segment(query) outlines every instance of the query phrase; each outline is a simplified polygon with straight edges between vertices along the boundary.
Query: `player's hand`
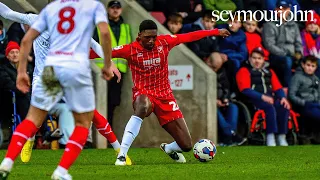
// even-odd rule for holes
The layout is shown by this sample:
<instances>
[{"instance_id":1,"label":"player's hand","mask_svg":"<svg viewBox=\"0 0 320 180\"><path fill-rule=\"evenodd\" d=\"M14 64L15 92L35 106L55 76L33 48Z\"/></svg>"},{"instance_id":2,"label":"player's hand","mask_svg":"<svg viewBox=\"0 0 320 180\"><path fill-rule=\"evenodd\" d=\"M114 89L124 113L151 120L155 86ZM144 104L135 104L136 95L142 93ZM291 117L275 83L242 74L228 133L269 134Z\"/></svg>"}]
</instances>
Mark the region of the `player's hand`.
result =
<instances>
[{"instance_id":1,"label":"player's hand","mask_svg":"<svg viewBox=\"0 0 320 180\"><path fill-rule=\"evenodd\" d=\"M219 36L222 36L224 39L224 37L228 37L230 34L230 32L226 29L219 29Z\"/></svg>"},{"instance_id":2,"label":"player's hand","mask_svg":"<svg viewBox=\"0 0 320 180\"><path fill-rule=\"evenodd\" d=\"M282 98L280 102L282 106L283 105L286 109L290 110L291 106L290 108L290 104L286 98Z\"/></svg>"},{"instance_id":3,"label":"player's hand","mask_svg":"<svg viewBox=\"0 0 320 180\"><path fill-rule=\"evenodd\" d=\"M112 66L109 67L105 66L102 68L102 76L104 79L109 81L110 80L114 77L114 72L113 74Z\"/></svg>"},{"instance_id":4,"label":"player's hand","mask_svg":"<svg viewBox=\"0 0 320 180\"><path fill-rule=\"evenodd\" d=\"M17 78L16 85L17 89L23 93L28 93L30 90L30 81L29 77L27 73L18 73Z\"/></svg>"},{"instance_id":5,"label":"player's hand","mask_svg":"<svg viewBox=\"0 0 320 180\"><path fill-rule=\"evenodd\" d=\"M118 84L120 82L121 78L121 73L120 72L113 62L112 62L111 66L112 70L113 73L118 77L117 82Z\"/></svg>"},{"instance_id":6,"label":"player's hand","mask_svg":"<svg viewBox=\"0 0 320 180\"><path fill-rule=\"evenodd\" d=\"M266 95L262 95L262 100L267 103L272 104L274 104L274 99L271 97Z\"/></svg>"}]
</instances>

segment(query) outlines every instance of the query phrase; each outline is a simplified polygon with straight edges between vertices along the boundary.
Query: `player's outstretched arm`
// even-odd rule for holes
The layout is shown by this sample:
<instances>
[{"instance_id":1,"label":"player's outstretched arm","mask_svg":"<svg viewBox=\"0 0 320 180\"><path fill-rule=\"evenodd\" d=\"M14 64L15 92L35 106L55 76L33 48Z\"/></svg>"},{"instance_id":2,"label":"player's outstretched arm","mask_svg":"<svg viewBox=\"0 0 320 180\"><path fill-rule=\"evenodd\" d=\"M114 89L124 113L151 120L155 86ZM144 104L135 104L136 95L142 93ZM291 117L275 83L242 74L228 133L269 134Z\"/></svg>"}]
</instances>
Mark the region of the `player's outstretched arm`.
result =
<instances>
[{"instance_id":1,"label":"player's outstretched arm","mask_svg":"<svg viewBox=\"0 0 320 180\"><path fill-rule=\"evenodd\" d=\"M230 32L228 30L224 29L215 29L211 30L200 30L188 33L182 34L178 34L174 36L177 36L177 44L184 43L186 43L196 41L208 36L219 36L226 37L230 35Z\"/></svg>"},{"instance_id":2,"label":"player's outstretched arm","mask_svg":"<svg viewBox=\"0 0 320 180\"><path fill-rule=\"evenodd\" d=\"M25 14L14 11L4 4L0 2L0 16L1 16L6 19L16 22L29 25L31 26L37 17L39 15L33 14Z\"/></svg>"},{"instance_id":3,"label":"player's outstretched arm","mask_svg":"<svg viewBox=\"0 0 320 180\"><path fill-rule=\"evenodd\" d=\"M40 34L39 32L32 28L29 29L21 42L21 46L19 56L18 58L19 62L17 81L16 83L17 87L21 92L25 93L29 92L30 88L30 80L26 70L27 69L28 57L32 47L33 40L37 38Z\"/></svg>"}]
</instances>

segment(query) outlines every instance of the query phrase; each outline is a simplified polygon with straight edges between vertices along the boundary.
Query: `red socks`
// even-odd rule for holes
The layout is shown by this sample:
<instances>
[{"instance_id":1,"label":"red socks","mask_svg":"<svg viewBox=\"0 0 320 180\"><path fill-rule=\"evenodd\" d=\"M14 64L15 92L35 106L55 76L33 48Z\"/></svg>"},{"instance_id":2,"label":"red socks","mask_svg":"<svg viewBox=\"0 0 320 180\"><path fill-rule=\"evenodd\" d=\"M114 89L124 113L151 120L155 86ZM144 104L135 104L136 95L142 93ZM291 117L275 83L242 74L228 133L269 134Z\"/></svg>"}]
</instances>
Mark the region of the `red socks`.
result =
<instances>
[{"instance_id":1,"label":"red socks","mask_svg":"<svg viewBox=\"0 0 320 180\"><path fill-rule=\"evenodd\" d=\"M82 149L86 142L89 132L89 130L88 129L84 127L76 126L66 146L64 153L60 162L59 165L60 166L68 170L69 168L75 161L81 152Z\"/></svg>"},{"instance_id":2,"label":"red socks","mask_svg":"<svg viewBox=\"0 0 320 180\"><path fill-rule=\"evenodd\" d=\"M96 128L99 132L102 135L110 142L108 143L113 143L118 140L117 139L107 119L102 116L97 110L94 110L94 115L93 122Z\"/></svg>"},{"instance_id":3,"label":"red socks","mask_svg":"<svg viewBox=\"0 0 320 180\"><path fill-rule=\"evenodd\" d=\"M32 137L38 130L38 129L32 121L26 119L24 120L23 120L21 124L19 124L14 132L10 142L6 156L6 158L9 158L13 160L14 161L21 151L23 147L28 138Z\"/></svg>"}]
</instances>

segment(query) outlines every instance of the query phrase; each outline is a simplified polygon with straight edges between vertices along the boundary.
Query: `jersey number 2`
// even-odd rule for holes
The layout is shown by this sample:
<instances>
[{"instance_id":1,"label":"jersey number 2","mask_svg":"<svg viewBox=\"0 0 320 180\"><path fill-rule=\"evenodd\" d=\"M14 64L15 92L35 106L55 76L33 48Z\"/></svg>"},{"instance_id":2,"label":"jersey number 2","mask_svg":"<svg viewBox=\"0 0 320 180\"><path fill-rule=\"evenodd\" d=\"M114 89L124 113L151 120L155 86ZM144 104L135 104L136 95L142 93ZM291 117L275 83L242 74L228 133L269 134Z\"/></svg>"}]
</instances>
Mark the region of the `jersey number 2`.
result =
<instances>
[{"instance_id":1,"label":"jersey number 2","mask_svg":"<svg viewBox=\"0 0 320 180\"><path fill-rule=\"evenodd\" d=\"M73 18L74 18L76 12L74 8L72 7L64 7L66 8L62 8L59 12L59 21L57 27L58 31L62 34L69 34L73 30L75 26L75 22ZM62 25L66 22L70 23L68 28L64 28ZM65 14L65 12L69 12L69 16L66 17Z\"/></svg>"},{"instance_id":2,"label":"jersey number 2","mask_svg":"<svg viewBox=\"0 0 320 180\"><path fill-rule=\"evenodd\" d=\"M179 108L177 104L175 103L177 102L171 101L170 100L169 104L172 105L172 110L174 111L179 110Z\"/></svg>"}]
</instances>

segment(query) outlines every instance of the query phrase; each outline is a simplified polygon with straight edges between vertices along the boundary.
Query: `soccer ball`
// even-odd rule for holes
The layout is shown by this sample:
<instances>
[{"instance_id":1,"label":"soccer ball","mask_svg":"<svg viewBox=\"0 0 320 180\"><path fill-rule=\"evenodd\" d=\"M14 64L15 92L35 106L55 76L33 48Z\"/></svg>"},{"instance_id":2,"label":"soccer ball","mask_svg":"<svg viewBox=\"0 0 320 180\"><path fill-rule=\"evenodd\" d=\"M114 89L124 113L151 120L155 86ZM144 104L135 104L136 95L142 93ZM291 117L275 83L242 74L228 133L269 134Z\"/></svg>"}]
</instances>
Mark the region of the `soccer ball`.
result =
<instances>
[{"instance_id":1,"label":"soccer ball","mask_svg":"<svg viewBox=\"0 0 320 180\"><path fill-rule=\"evenodd\" d=\"M217 151L215 144L210 140L208 139L201 139L195 144L193 148L194 156L197 159L201 162L206 162L211 161L214 157Z\"/></svg>"}]
</instances>

